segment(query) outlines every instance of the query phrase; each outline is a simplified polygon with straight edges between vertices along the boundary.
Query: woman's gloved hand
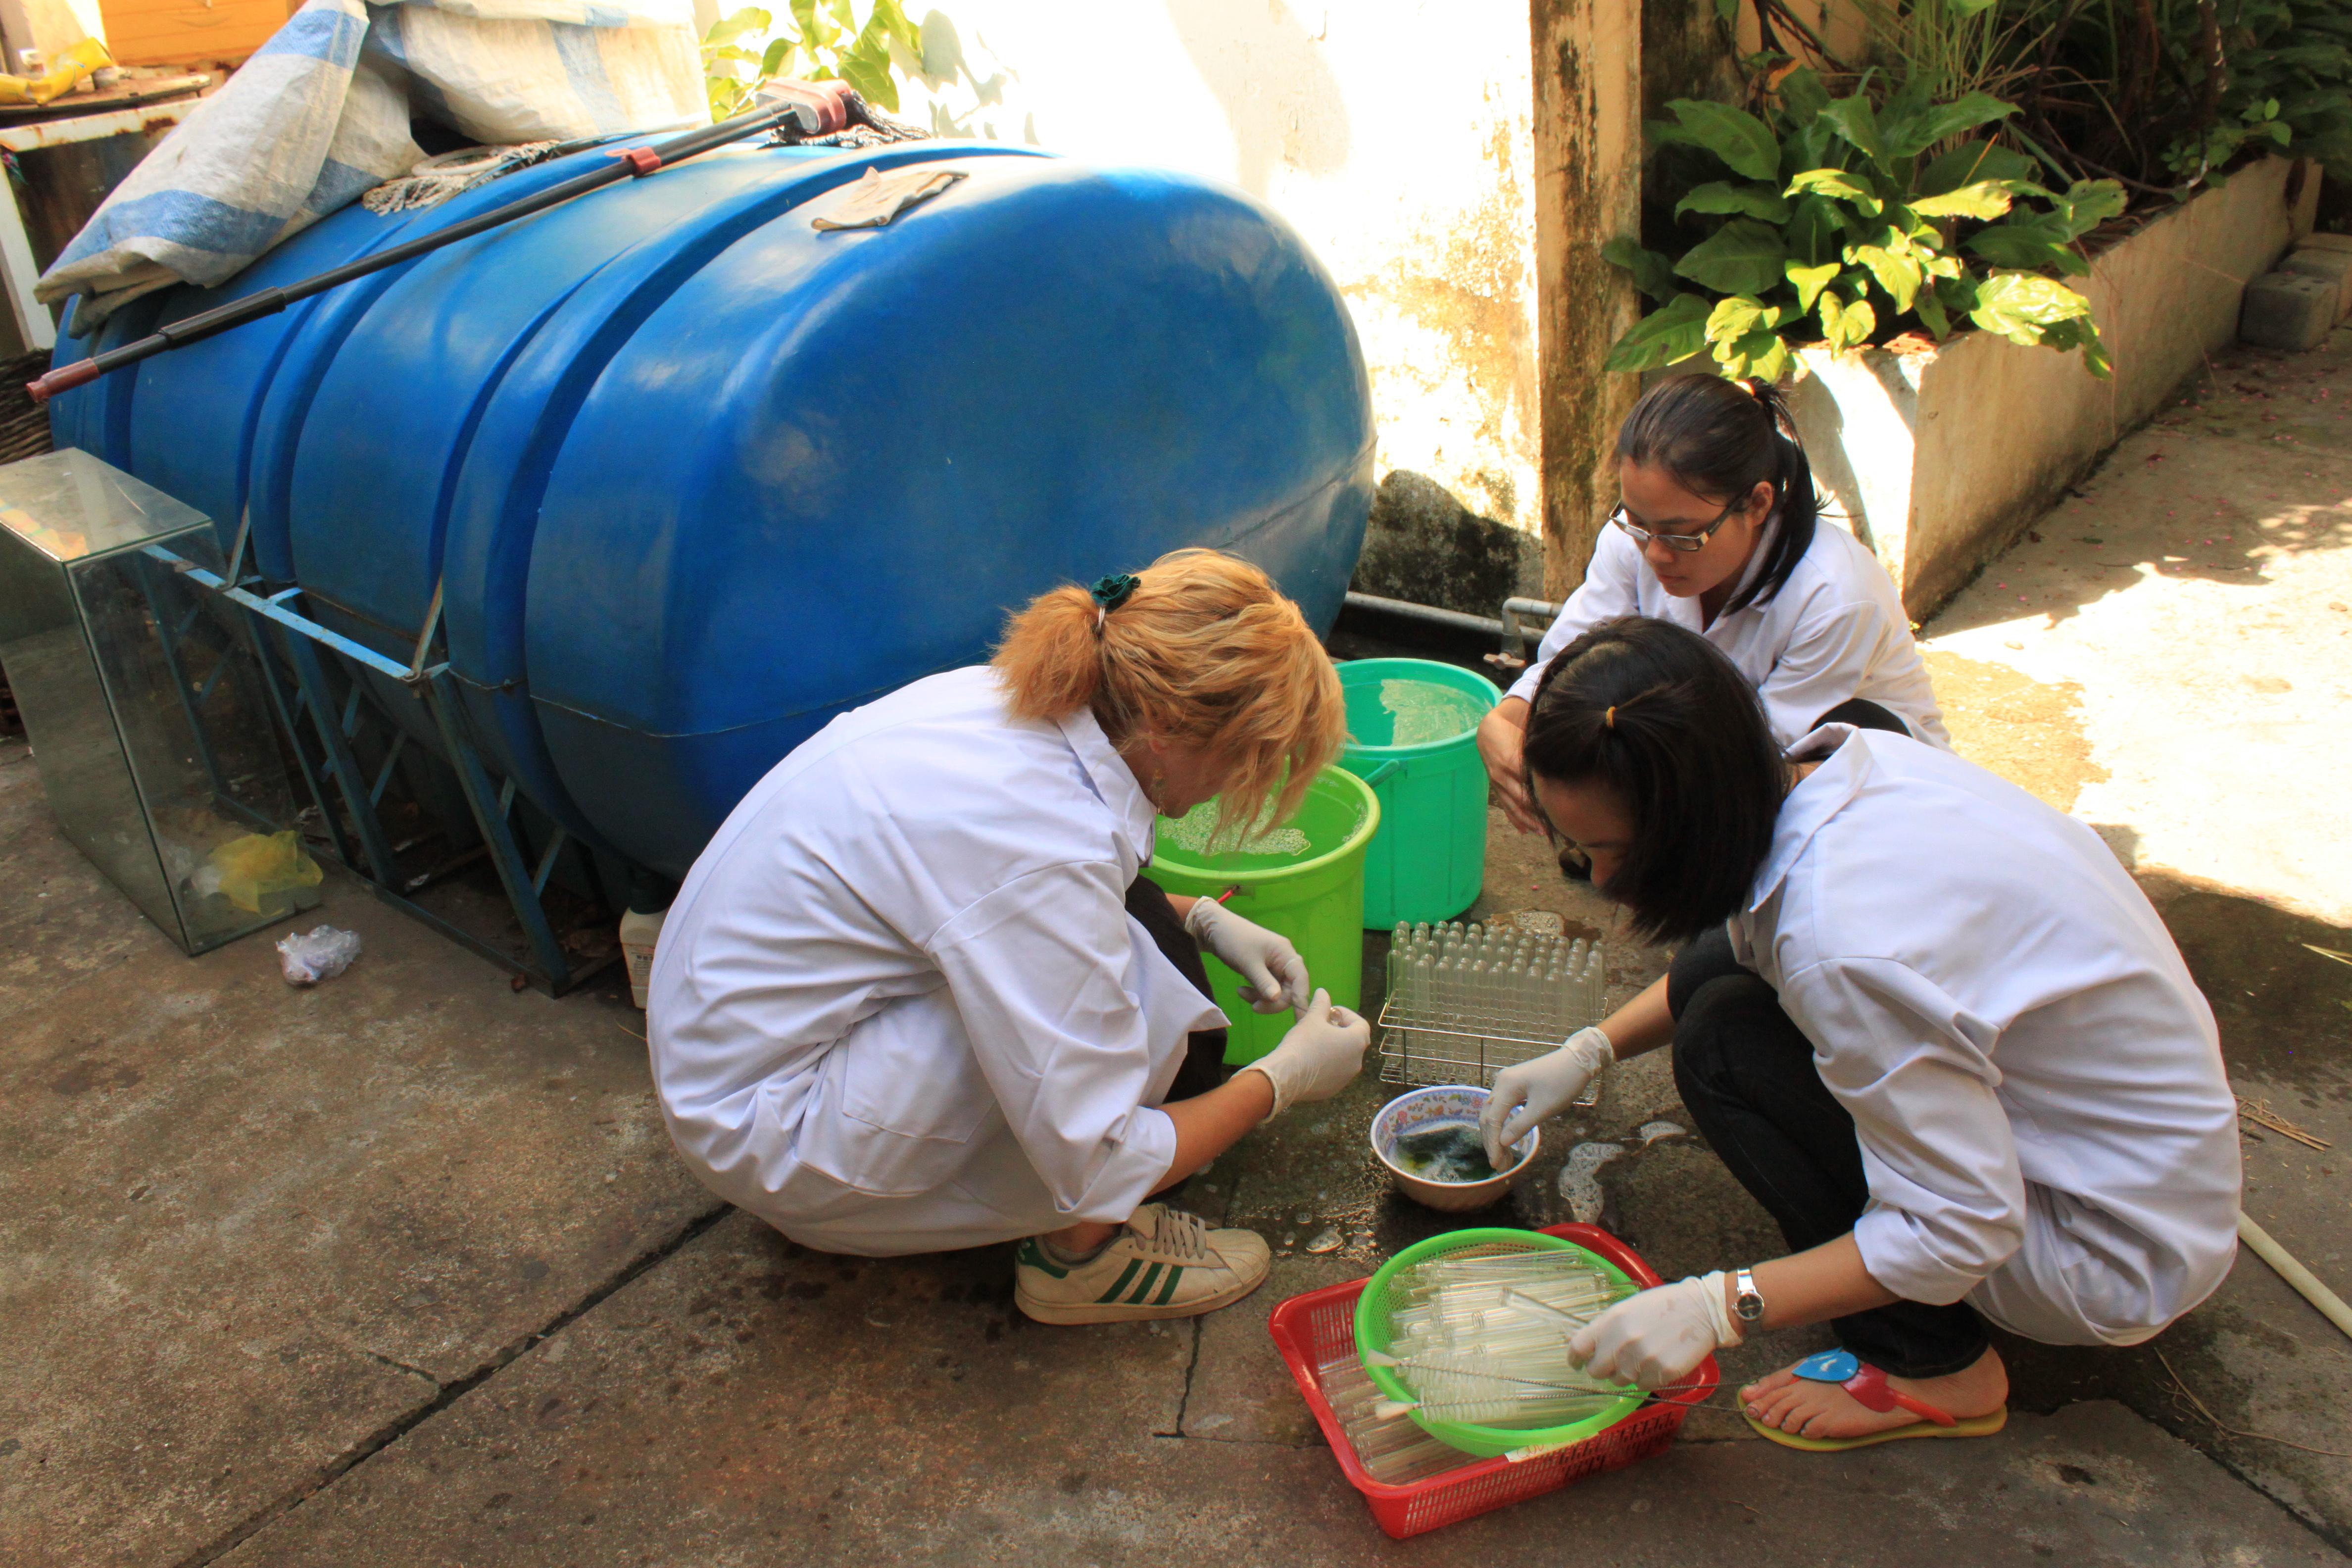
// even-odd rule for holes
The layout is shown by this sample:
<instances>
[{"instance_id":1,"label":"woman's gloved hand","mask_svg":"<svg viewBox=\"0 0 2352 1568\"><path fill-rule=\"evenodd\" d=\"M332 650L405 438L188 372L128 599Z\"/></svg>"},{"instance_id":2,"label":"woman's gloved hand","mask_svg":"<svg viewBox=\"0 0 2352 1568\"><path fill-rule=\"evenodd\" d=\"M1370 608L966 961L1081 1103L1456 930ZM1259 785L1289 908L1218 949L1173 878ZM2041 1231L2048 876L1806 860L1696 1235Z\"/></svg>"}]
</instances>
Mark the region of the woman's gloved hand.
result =
<instances>
[{"instance_id":1,"label":"woman's gloved hand","mask_svg":"<svg viewBox=\"0 0 2352 1568\"><path fill-rule=\"evenodd\" d=\"M1711 1352L1740 1343L1742 1336L1733 1321L1726 1299L1725 1275L1720 1271L1645 1289L1607 1310L1570 1338L1570 1361L1601 1381L1634 1384L1653 1391L1683 1381Z\"/></svg>"},{"instance_id":2,"label":"woman's gloved hand","mask_svg":"<svg viewBox=\"0 0 2352 1568\"><path fill-rule=\"evenodd\" d=\"M1566 1110L1614 1054L1611 1041L1600 1028L1589 1026L1580 1030L1553 1053L1509 1067L1498 1073L1480 1118L1480 1131L1491 1163L1498 1171L1509 1163L1508 1150L1539 1121Z\"/></svg>"},{"instance_id":3,"label":"woman's gloved hand","mask_svg":"<svg viewBox=\"0 0 2352 1568\"><path fill-rule=\"evenodd\" d=\"M1350 1010L1330 1005L1327 991L1316 991L1296 1024L1272 1052L1243 1068L1263 1073L1274 1086L1275 1100L1270 1116L1278 1115L1293 1104L1323 1100L1339 1092L1356 1077L1371 1037L1370 1021Z\"/></svg>"},{"instance_id":4,"label":"woman's gloved hand","mask_svg":"<svg viewBox=\"0 0 2352 1568\"><path fill-rule=\"evenodd\" d=\"M1234 971L1243 980L1242 995L1258 1014L1271 1014L1286 1008L1303 1013L1308 1008L1310 994L1308 969L1290 941L1233 912L1209 897L1196 898L1183 925L1205 951Z\"/></svg>"}]
</instances>

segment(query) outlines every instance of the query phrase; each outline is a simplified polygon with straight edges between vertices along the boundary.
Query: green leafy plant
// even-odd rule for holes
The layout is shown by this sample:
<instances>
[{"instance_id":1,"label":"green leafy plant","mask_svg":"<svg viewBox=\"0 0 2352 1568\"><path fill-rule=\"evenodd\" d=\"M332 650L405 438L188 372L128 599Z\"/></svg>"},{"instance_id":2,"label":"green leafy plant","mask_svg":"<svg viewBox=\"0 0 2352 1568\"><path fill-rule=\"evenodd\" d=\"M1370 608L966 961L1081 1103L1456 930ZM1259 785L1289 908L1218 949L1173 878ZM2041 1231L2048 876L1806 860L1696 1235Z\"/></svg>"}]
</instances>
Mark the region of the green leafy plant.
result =
<instances>
[{"instance_id":1,"label":"green leafy plant","mask_svg":"<svg viewBox=\"0 0 2352 1568\"><path fill-rule=\"evenodd\" d=\"M2234 117L2222 120L2199 132L2179 138L2163 153L2165 164L2176 174L2192 180L2207 177L2210 171L2225 167L2250 143L2268 143L2284 150L2293 140L2292 127L2281 118L2281 100L2272 98L2249 103Z\"/></svg>"},{"instance_id":2,"label":"green leafy plant","mask_svg":"<svg viewBox=\"0 0 2352 1568\"><path fill-rule=\"evenodd\" d=\"M1976 91L2011 99L2032 89L2045 43L2082 0L1853 0L1868 28L1867 61L1898 79L1922 79L1940 84L1945 94L1956 100Z\"/></svg>"},{"instance_id":3,"label":"green leafy plant","mask_svg":"<svg viewBox=\"0 0 2352 1568\"><path fill-rule=\"evenodd\" d=\"M1999 138L2040 163L2042 182L2057 187L2096 177L2114 178L2139 200L2181 200L2247 158L2280 152L2318 159L2336 180L2352 184L2352 7L2343 0L1850 0L1867 27L1856 58L1837 59L1785 0L1716 0L1727 26L1743 6L1752 9L1763 50L1741 60L1750 82L1746 107L1761 108L1775 72L1811 64L1834 82L1852 82L1868 68L1895 81L1927 79L1952 99L1980 90L2018 105Z\"/></svg>"},{"instance_id":4,"label":"green leafy plant","mask_svg":"<svg viewBox=\"0 0 2352 1568\"><path fill-rule=\"evenodd\" d=\"M2352 179L2352 10L2340 0L1996 0L1996 35L1969 23L1999 42L1987 68L2022 109L2010 137L2054 171L2108 174L2150 196L2179 196L2218 178L2233 159L2280 150L2319 158L2337 179ZM1906 69L1935 53L1937 7L1974 5L1978 0L1907 0L1908 25L1874 37L1874 58Z\"/></svg>"},{"instance_id":5,"label":"green leafy plant","mask_svg":"<svg viewBox=\"0 0 2352 1568\"><path fill-rule=\"evenodd\" d=\"M2183 137L2167 149L2167 162L2179 172L2192 163L2218 167L2245 147L2284 149L2320 159L2336 179L2352 180L2352 12L2337 0L2239 0L2217 10L2222 80L2215 124Z\"/></svg>"},{"instance_id":6,"label":"green leafy plant","mask_svg":"<svg viewBox=\"0 0 2352 1568\"><path fill-rule=\"evenodd\" d=\"M740 9L715 23L703 38L701 51L713 118L722 120L743 110L759 82L777 77L845 80L875 107L896 113L900 106L897 79L922 74L924 26L908 20L898 0L789 0L791 26L782 30L772 12L756 6ZM735 68L751 67L748 76Z\"/></svg>"},{"instance_id":7,"label":"green leafy plant","mask_svg":"<svg viewBox=\"0 0 2352 1568\"><path fill-rule=\"evenodd\" d=\"M1866 72L1849 96L1835 99L1810 68L1784 77L1768 121L1727 104L1682 99L1668 105L1675 119L1649 126L1653 145L1692 148L1706 156L1680 165L1726 176L1691 183L1673 210L1694 241L1675 257L1619 238L1603 249L1658 306L1614 345L1608 368L1633 372L1708 355L1723 374L1776 379L1790 365L1793 346L1817 339L1840 351L1884 342L1916 326L1940 342L1966 323L2027 345L2081 351L2095 375L2110 369L2087 300L2058 278L2089 270L2074 242L2126 205L2114 181L2080 181L2056 192L2034 182L2034 161L1979 133L2017 113L2015 105L1977 91L1937 102L1916 78L1874 103Z\"/></svg>"}]
</instances>

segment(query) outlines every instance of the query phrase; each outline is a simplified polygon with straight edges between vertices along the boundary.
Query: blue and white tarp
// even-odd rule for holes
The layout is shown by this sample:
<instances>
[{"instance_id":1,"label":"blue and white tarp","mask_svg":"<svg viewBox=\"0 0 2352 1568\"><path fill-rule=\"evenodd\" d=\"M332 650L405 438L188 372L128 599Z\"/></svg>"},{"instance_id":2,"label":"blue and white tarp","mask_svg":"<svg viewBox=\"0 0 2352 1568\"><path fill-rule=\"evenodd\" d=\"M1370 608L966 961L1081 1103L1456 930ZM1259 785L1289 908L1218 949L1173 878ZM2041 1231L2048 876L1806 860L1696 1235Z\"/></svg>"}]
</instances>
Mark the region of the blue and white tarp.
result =
<instances>
[{"instance_id":1,"label":"blue and white tarp","mask_svg":"<svg viewBox=\"0 0 2352 1568\"><path fill-rule=\"evenodd\" d=\"M309 0L268 43L128 175L40 280L36 294L46 301L81 292L74 326L86 331L125 300L179 281L218 284L283 239L386 180L405 174L424 155L410 135L411 115L436 120L484 144L509 144L709 123L709 115L690 0Z\"/></svg>"}]
</instances>

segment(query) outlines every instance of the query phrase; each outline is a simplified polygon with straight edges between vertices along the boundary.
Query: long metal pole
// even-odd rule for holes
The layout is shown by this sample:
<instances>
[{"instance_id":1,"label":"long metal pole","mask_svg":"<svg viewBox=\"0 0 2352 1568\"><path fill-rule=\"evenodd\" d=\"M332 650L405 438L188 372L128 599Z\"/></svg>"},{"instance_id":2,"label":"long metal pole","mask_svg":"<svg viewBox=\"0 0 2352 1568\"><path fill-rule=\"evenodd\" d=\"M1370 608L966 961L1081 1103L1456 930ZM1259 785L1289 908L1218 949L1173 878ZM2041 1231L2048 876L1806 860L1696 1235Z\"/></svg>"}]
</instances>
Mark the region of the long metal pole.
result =
<instances>
[{"instance_id":1,"label":"long metal pole","mask_svg":"<svg viewBox=\"0 0 2352 1568\"><path fill-rule=\"evenodd\" d=\"M1345 605L1351 609L1412 619L1461 631L1492 635L1524 641L1540 637L1542 627L1530 632L1514 622L1350 591L1345 595ZM1508 614L1541 616L1547 624L1558 613L1559 606L1544 601L1517 597L1506 600L1504 607Z\"/></svg>"},{"instance_id":2,"label":"long metal pole","mask_svg":"<svg viewBox=\"0 0 2352 1568\"><path fill-rule=\"evenodd\" d=\"M87 383L112 371L282 310L289 305L339 285L394 266L625 179L647 175L671 164L803 117L817 118L824 111L802 101L784 101L649 147L611 149L612 161L516 201L288 285L266 289L164 326L152 334L48 372L26 388L37 402ZM816 94L844 100L846 92Z\"/></svg>"}]
</instances>

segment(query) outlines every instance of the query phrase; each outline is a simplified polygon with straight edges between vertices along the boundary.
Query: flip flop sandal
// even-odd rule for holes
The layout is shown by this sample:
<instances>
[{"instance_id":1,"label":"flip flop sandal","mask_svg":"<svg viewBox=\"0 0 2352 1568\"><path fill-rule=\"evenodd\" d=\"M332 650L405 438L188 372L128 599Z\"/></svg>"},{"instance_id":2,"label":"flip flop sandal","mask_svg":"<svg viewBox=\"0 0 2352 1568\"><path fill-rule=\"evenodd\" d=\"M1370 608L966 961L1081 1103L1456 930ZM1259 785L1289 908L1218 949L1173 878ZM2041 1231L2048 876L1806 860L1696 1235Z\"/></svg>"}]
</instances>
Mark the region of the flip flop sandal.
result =
<instances>
[{"instance_id":1,"label":"flip flop sandal","mask_svg":"<svg viewBox=\"0 0 2352 1568\"><path fill-rule=\"evenodd\" d=\"M1790 1369L1794 1376L1810 1381L1839 1384L1865 1408L1883 1413L1900 1407L1924 1417L1918 1422L1866 1435L1843 1438L1817 1438L1786 1432L1742 1415L1758 1435L1785 1447L1811 1452L1838 1452L1889 1441L1913 1438L1987 1436L2001 1430L2006 1423L2006 1405L1982 1415L1960 1418L1892 1387L1884 1370L1862 1363L1849 1352L1841 1350L1809 1356Z\"/></svg>"}]
</instances>

